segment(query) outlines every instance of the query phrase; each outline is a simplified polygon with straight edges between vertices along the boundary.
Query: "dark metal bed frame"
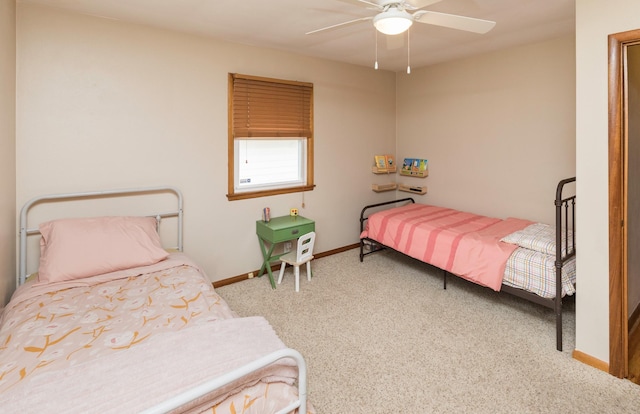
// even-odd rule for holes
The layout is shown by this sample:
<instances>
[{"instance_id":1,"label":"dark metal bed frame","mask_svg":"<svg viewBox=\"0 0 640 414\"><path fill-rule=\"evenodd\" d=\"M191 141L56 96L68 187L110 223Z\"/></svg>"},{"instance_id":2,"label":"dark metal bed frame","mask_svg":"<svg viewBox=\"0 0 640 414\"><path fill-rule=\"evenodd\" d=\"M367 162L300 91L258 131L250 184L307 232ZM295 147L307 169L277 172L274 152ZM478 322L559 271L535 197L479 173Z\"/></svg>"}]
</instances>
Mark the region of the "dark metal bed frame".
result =
<instances>
[{"instance_id":1,"label":"dark metal bed frame","mask_svg":"<svg viewBox=\"0 0 640 414\"><path fill-rule=\"evenodd\" d=\"M544 298L533 293L502 284L501 291L554 310L556 319L556 343L558 351L562 351L562 308L563 304L562 291L562 268L565 263L576 255L575 224L575 213L576 195L563 196L564 185L577 181L575 177L559 181L557 186L555 200L556 212L555 216L556 240L556 258L555 262L556 272L556 294L554 298ZM363 262L364 256L386 249L393 249L370 238L365 237L360 239L360 261ZM368 218L365 214L367 210L389 205L401 203L415 203L414 198L404 198L365 206L362 210L360 216L360 232L364 231L365 223ZM446 289L447 276L448 272L443 270L444 276L444 289ZM562 251L563 245L569 247L563 256ZM371 251L365 252L365 244L369 244ZM571 243L569 243L569 234L571 234Z\"/></svg>"}]
</instances>

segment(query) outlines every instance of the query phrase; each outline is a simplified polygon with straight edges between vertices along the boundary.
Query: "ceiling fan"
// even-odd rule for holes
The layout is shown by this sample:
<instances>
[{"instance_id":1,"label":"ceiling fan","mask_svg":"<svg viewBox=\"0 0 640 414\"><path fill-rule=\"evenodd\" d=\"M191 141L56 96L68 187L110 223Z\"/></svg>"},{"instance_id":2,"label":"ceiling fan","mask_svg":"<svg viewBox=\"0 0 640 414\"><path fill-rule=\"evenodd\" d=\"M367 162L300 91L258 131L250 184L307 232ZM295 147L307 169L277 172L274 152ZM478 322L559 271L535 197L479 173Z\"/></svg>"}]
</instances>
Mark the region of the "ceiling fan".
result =
<instances>
[{"instance_id":1,"label":"ceiling fan","mask_svg":"<svg viewBox=\"0 0 640 414\"><path fill-rule=\"evenodd\" d=\"M371 6L367 8L379 11L375 16L364 17L336 24L311 31L305 34L312 34L371 19L376 29L383 34L394 35L405 32L415 22L445 27L477 33L484 34L493 28L496 22L463 16L424 10L423 8L441 1L442 0L377 0L377 2L364 0L358 0L358 2Z\"/></svg>"}]
</instances>

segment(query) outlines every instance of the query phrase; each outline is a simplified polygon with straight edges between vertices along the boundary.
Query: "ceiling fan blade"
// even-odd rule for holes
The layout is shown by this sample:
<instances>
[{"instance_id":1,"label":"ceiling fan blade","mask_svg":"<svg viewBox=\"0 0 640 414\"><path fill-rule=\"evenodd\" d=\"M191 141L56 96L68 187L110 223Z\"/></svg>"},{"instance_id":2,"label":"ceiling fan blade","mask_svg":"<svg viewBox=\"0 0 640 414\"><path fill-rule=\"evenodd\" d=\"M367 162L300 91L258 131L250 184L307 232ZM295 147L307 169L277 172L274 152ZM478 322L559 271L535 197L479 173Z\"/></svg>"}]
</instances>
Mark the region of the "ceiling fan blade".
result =
<instances>
[{"instance_id":1,"label":"ceiling fan blade","mask_svg":"<svg viewBox=\"0 0 640 414\"><path fill-rule=\"evenodd\" d=\"M323 31L332 29L347 25L358 22L362 21L371 20L374 18L372 17L363 17L361 18L360 18L344 22L321 28L306 33L307 35L317 33Z\"/></svg>"},{"instance_id":2,"label":"ceiling fan blade","mask_svg":"<svg viewBox=\"0 0 640 414\"><path fill-rule=\"evenodd\" d=\"M496 22L481 19L430 11L419 11L413 14L414 20L418 22L461 30L483 34L488 32L495 26Z\"/></svg>"},{"instance_id":3,"label":"ceiling fan blade","mask_svg":"<svg viewBox=\"0 0 640 414\"><path fill-rule=\"evenodd\" d=\"M405 8L409 10L418 10L436 3L438 3L443 0L405 0Z\"/></svg>"},{"instance_id":4,"label":"ceiling fan blade","mask_svg":"<svg viewBox=\"0 0 640 414\"><path fill-rule=\"evenodd\" d=\"M372 1L362 0L358 0L359 2L367 4L374 7L374 8L378 9L382 9L379 4L371 2ZM441 0L437 0L439 1Z\"/></svg>"}]
</instances>

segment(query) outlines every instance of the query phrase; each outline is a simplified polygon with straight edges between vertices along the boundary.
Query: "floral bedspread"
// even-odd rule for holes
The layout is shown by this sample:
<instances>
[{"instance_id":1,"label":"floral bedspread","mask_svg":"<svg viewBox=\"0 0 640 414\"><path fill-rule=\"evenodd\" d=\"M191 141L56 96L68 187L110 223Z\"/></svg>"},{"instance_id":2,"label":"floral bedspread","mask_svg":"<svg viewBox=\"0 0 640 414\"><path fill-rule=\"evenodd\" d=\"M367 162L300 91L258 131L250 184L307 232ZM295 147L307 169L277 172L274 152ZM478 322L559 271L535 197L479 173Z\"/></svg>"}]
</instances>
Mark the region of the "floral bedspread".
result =
<instances>
[{"instance_id":1,"label":"floral bedspread","mask_svg":"<svg viewBox=\"0 0 640 414\"><path fill-rule=\"evenodd\" d=\"M0 330L0 392L4 392L43 368L57 369L76 364L84 360L130 348L146 340L156 333L179 330L191 325L235 316L224 300L220 298L202 274L186 260L182 263L168 262L170 267L156 272L112 280L104 283L50 291L20 301L20 296L13 298L20 302L5 309Z\"/></svg>"},{"instance_id":2,"label":"floral bedspread","mask_svg":"<svg viewBox=\"0 0 640 414\"><path fill-rule=\"evenodd\" d=\"M184 339L188 340L187 332L190 328L238 317L215 291L206 276L185 255L172 255L159 266L155 264L147 274L135 268L130 274L119 272L115 275L104 275L75 282L67 282L45 286L34 283L26 284L18 289L2 314L0 322L0 402L29 389L30 384L64 371L80 372L82 366L113 360L114 355L149 342L154 338L184 330ZM246 404L246 395L238 395L239 400L224 401L215 413L232 412ZM269 386L278 388L283 385L269 384L256 384L253 391L266 397ZM250 400L260 400L259 396Z\"/></svg>"}]
</instances>

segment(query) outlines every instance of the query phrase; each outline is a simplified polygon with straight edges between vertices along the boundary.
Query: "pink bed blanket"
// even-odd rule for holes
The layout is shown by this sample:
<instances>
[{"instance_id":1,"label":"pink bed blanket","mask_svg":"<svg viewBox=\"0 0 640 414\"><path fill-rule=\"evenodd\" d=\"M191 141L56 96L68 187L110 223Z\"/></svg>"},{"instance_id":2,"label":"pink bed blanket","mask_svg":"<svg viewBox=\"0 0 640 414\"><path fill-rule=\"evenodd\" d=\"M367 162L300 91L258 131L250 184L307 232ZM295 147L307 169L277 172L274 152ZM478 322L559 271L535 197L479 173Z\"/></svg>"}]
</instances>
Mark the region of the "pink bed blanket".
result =
<instances>
[{"instance_id":1,"label":"pink bed blanket","mask_svg":"<svg viewBox=\"0 0 640 414\"><path fill-rule=\"evenodd\" d=\"M44 284L30 282L17 289L0 318L0 412L31 413L55 412L74 413L136 413L199 383L284 347L269 324L262 318L240 318L217 293L204 273L184 254L174 254L158 264L73 281ZM214 411L219 414L246 413L271 413L297 399L297 389L293 383L298 369L286 361L207 397L201 406L190 407L184 412L199 412L216 404Z\"/></svg>"},{"instance_id":2,"label":"pink bed blanket","mask_svg":"<svg viewBox=\"0 0 640 414\"><path fill-rule=\"evenodd\" d=\"M154 336L143 343L124 352L108 354L65 369L46 371L33 375L30 380L13 388L10 393L0 394L0 405L3 411L19 413L66 412L89 413L94 412L120 414L140 412L209 379L216 377L276 350L283 349L284 345L264 318L259 317L229 319L194 327L178 332L169 332ZM271 365L180 409L180 413L200 413L240 390L259 382L293 384L297 375L297 369L293 361L285 359Z\"/></svg>"},{"instance_id":3,"label":"pink bed blanket","mask_svg":"<svg viewBox=\"0 0 640 414\"><path fill-rule=\"evenodd\" d=\"M411 204L374 213L368 217L366 229L361 233L361 238L369 238L419 260L433 265L471 281L499 292L507 260L517 246L499 241L505 236L534 223L527 220L509 218L505 220L483 216L451 209L421 204Z\"/></svg>"}]
</instances>

